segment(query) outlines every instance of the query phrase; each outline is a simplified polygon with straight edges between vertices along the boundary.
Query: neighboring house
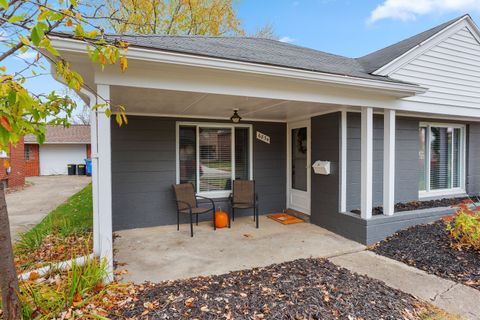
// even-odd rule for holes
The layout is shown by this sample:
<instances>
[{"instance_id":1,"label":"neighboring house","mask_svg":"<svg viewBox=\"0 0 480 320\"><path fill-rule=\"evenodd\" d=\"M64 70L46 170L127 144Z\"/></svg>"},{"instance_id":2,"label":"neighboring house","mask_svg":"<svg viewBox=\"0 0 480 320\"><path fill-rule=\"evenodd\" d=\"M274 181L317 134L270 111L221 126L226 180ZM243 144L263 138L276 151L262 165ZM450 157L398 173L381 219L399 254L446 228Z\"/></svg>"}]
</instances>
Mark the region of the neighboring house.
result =
<instances>
[{"instance_id":1,"label":"neighboring house","mask_svg":"<svg viewBox=\"0 0 480 320\"><path fill-rule=\"evenodd\" d=\"M85 164L85 159L90 157L91 144L90 143L90 125L71 125L70 127L56 126L47 126L45 142L41 145L38 144L35 136L31 135L25 136L24 158L25 160L25 176L51 175L63 175L67 174L67 164Z\"/></svg>"},{"instance_id":2,"label":"neighboring house","mask_svg":"<svg viewBox=\"0 0 480 320\"><path fill-rule=\"evenodd\" d=\"M24 157L24 143L22 138L15 146L10 145L8 154L4 152L0 152L0 181L7 187L11 188L20 187L25 184L25 169L23 157Z\"/></svg>"},{"instance_id":3,"label":"neighboring house","mask_svg":"<svg viewBox=\"0 0 480 320\"><path fill-rule=\"evenodd\" d=\"M470 17L466 15L361 58L353 59L267 39L232 37L110 35L109 40L121 39L128 42L129 70L123 74L118 66L105 66L104 70L89 60L84 42L66 33L52 36L52 44L84 78L86 87L81 92L82 98L92 106L105 102L126 106L129 124L120 127L100 110L92 114L93 185L94 207L94 251L112 261L112 230L176 224L176 216L171 185L180 181L192 181L201 195L215 198L219 205L228 208L226 198L230 192L229 179L255 179L261 213L278 212L288 208L310 215L310 222L363 243L372 243L404 227L437 219L450 210L439 209L394 213L394 203L423 199L480 194L480 32ZM310 166L318 160L330 161L330 175L315 174ZM238 125L229 121L234 109L238 109L242 120ZM373 206L384 205L384 215L372 215ZM230 157L219 157L217 150L227 151ZM98 99L87 88L95 88Z\"/></svg>"}]
</instances>

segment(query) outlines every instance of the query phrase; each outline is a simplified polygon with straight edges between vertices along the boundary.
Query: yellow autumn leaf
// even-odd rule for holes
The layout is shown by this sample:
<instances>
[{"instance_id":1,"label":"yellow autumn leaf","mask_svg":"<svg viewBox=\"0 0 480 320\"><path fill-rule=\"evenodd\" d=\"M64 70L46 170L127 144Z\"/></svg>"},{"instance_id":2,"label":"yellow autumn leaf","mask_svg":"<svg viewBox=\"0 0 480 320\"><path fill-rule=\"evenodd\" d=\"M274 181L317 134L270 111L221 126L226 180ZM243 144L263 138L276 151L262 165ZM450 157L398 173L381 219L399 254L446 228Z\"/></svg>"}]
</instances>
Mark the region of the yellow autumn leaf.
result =
<instances>
[{"instance_id":1,"label":"yellow autumn leaf","mask_svg":"<svg viewBox=\"0 0 480 320\"><path fill-rule=\"evenodd\" d=\"M99 53L98 59L100 63L100 64L105 65L107 61L106 62L106 58L104 54L103 53Z\"/></svg>"},{"instance_id":2,"label":"yellow autumn leaf","mask_svg":"<svg viewBox=\"0 0 480 320\"><path fill-rule=\"evenodd\" d=\"M120 59L120 65L122 72L125 72L128 67L128 61L126 56L122 56Z\"/></svg>"}]
</instances>

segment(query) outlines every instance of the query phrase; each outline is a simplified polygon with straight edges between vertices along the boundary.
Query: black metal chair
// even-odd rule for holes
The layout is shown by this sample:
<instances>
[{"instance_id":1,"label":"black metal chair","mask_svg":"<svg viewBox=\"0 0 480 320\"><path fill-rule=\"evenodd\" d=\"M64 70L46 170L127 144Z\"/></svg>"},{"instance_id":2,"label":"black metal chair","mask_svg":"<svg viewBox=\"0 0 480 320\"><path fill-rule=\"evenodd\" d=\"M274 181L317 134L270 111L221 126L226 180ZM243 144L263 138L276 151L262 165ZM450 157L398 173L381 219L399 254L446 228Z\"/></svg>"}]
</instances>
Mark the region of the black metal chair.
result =
<instances>
[{"instance_id":1,"label":"black metal chair","mask_svg":"<svg viewBox=\"0 0 480 320\"><path fill-rule=\"evenodd\" d=\"M232 216L232 220L235 221L235 209L253 209L253 218L256 223L256 228L259 228L258 197L257 193L255 191L255 180L234 180L233 183L232 193L229 198L230 200Z\"/></svg>"},{"instance_id":2,"label":"black metal chair","mask_svg":"<svg viewBox=\"0 0 480 320\"><path fill-rule=\"evenodd\" d=\"M176 199L177 213L177 230L179 230L180 220L180 213L189 214L190 218L190 225L191 237L193 237L193 215L196 215L196 224L198 227L198 218L199 214L203 214L207 213L212 212L213 220L214 230L216 230L215 209L215 204L213 200L209 198L203 197L195 194L194 188L193 184L189 183L182 184L173 185L173 188ZM208 200L211 204L210 208L199 207L197 198Z\"/></svg>"}]
</instances>

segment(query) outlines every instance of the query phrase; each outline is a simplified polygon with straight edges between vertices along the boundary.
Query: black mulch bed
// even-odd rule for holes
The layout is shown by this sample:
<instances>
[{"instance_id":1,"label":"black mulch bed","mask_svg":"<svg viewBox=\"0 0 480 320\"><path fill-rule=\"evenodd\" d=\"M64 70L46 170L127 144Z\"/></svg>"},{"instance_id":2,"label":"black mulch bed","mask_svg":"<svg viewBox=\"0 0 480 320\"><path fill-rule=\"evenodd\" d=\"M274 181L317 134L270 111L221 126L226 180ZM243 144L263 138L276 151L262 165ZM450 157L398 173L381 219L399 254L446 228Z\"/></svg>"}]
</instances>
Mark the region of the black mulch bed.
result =
<instances>
[{"instance_id":1,"label":"black mulch bed","mask_svg":"<svg viewBox=\"0 0 480 320\"><path fill-rule=\"evenodd\" d=\"M459 197L455 198L445 198L432 200L418 201L413 201L405 203L399 203L395 204L394 212L402 212L415 210L435 208L442 207L450 207L455 206L461 204L463 201L471 199L468 197ZM383 215L383 207L379 206L372 209L372 215ZM356 214L360 214L360 209L355 209L350 211ZM477 198L472 198L472 200L477 201Z\"/></svg>"},{"instance_id":2,"label":"black mulch bed","mask_svg":"<svg viewBox=\"0 0 480 320\"><path fill-rule=\"evenodd\" d=\"M424 305L410 295L388 287L382 282L352 273L323 259L301 259L290 262L276 264L266 267L240 271L218 276L203 277L152 284L146 284L135 297L136 301L117 309L109 316L113 319L136 318L161 319L350 319L414 319L422 312Z\"/></svg>"},{"instance_id":3,"label":"black mulch bed","mask_svg":"<svg viewBox=\"0 0 480 320\"><path fill-rule=\"evenodd\" d=\"M463 250L461 251L451 248L449 237L442 220L430 224L424 225L418 225L401 231L372 247L371 250L378 254L397 260L425 271L438 276L468 285L480 291L480 253L472 250Z\"/></svg>"}]
</instances>

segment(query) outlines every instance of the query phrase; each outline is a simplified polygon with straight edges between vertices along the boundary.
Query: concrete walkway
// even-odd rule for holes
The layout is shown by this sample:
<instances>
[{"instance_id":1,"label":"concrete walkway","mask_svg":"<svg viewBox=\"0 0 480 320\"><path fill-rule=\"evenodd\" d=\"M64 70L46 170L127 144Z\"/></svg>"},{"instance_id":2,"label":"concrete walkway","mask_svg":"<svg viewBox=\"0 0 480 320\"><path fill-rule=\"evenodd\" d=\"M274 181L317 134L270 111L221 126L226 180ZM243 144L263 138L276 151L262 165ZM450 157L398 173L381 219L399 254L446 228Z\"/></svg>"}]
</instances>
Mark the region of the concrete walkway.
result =
<instances>
[{"instance_id":1,"label":"concrete walkway","mask_svg":"<svg viewBox=\"0 0 480 320\"><path fill-rule=\"evenodd\" d=\"M451 313L460 315L467 319L480 319L480 292L470 287L429 274L423 271L409 266L403 263L381 256L369 251L364 251L360 252L342 255L329 259L334 263L352 271L361 274L383 281L389 286L410 294L419 298Z\"/></svg>"},{"instance_id":2,"label":"concrete walkway","mask_svg":"<svg viewBox=\"0 0 480 320\"><path fill-rule=\"evenodd\" d=\"M38 223L51 211L64 202L71 196L86 186L91 181L90 177L84 176L42 176L38 177L31 177L27 178L27 183L33 184L21 190L15 191L6 195L12 239L16 240L20 232L26 231Z\"/></svg>"}]
</instances>

